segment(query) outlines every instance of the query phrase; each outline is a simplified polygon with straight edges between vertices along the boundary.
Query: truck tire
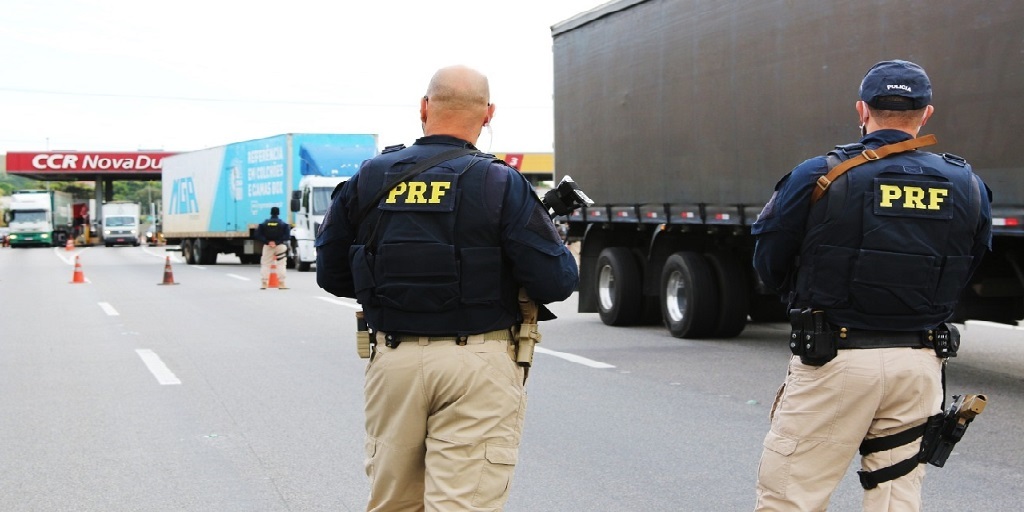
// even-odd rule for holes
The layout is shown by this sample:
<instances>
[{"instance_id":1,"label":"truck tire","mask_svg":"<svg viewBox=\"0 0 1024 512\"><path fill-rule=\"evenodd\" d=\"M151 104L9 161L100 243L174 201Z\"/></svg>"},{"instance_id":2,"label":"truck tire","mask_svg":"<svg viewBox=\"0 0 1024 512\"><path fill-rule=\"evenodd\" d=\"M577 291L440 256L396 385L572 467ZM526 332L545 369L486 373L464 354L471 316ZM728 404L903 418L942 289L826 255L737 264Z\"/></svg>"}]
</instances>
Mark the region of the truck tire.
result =
<instances>
[{"instance_id":1,"label":"truck tire","mask_svg":"<svg viewBox=\"0 0 1024 512\"><path fill-rule=\"evenodd\" d=\"M639 321L642 310L641 280L640 273L636 260L628 248L620 247L609 247L601 251L596 264L596 288L598 299L598 311L603 324L614 326L633 325Z\"/></svg>"},{"instance_id":2,"label":"truck tire","mask_svg":"<svg viewBox=\"0 0 1024 512\"><path fill-rule=\"evenodd\" d=\"M194 251L193 244L191 240L186 239L181 241L180 246L181 250L182 258L187 264L195 264L194 255Z\"/></svg>"},{"instance_id":3,"label":"truck tire","mask_svg":"<svg viewBox=\"0 0 1024 512\"><path fill-rule=\"evenodd\" d=\"M695 338L708 337L713 333L718 322L719 295L712 268L703 255L683 250L672 255L667 259L661 275L660 290L662 314L665 325L673 336L679 338Z\"/></svg>"},{"instance_id":4,"label":"truck tire","mask_svg":"<svg viewBox=\"0 0 1024 512\"><path fill-rule=\"evenodd\" d=\"M309 262L297 262L296 267L297 271L302 272L306 272L310 271L311 267L311 263Z\"/></svg>"},{"instance_id":5,"label":"truck tire","mask_svg":"<svg viewBox=\"0 0 1024 512\"><path fill-rule=\"evenodd\" d=\"M203 265L212 265L216 264L218 253L215 249L209 242L204 242L196 245L194 251L196 254L196 258L199 263Z\"/></svg>"},{"instance_id":6,"label":"truck tire","mask_svg":"<svg viewBox=\"0 0 1024 512\"><path fill-rule=\"evenodd\" d=\"M750 319L754 322L764 322L768 323L781 322L788 322L788 317L787 306L777 295L755 295L751 298L750 309Z\"/></svg>"},{"instance_id":7,"label":"truck tire","mask_svg":"<svg viewBox=\"0 0 1024 512\"><path fill-rule=\"evenodd\" d=\"M705 255L715 275L719 298L719 303L717 324L712 333L712 337L725 338L732 338L738 335L744 330L749 310L749 292L743 266L735 255L727 252L713 252Z\"/></svg>"}]
</instances>

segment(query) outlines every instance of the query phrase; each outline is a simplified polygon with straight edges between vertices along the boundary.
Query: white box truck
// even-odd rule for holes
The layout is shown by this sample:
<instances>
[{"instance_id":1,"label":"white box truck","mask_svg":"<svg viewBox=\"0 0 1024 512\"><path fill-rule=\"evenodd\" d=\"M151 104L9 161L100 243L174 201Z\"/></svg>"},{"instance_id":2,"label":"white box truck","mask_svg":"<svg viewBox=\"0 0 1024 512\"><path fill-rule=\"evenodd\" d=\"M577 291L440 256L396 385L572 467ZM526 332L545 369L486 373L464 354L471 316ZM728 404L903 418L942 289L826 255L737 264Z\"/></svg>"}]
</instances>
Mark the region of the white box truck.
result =
<instances>
[{"instance_id":1,"label":"white box truck","mask_svg":"<svg viewBox=\"0 0 1024 512\"><path fill-rule=\"evenodd\" d=\"M137 246L141 245L140 230L140 205L135 202L110 202L103 204L101 212L102 234L104 244L107 248L116 245L128 245Z\"/></svg>"}]
</instances>

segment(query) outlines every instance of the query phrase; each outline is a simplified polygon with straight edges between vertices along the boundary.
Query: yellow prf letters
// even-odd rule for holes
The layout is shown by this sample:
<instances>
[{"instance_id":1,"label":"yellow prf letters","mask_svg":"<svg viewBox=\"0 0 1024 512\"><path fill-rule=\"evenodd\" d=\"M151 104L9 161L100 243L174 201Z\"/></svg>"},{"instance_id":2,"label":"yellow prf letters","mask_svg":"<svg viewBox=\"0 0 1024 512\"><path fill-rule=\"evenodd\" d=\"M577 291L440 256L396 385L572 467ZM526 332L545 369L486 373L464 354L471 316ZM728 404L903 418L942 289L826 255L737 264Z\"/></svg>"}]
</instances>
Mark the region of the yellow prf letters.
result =
<instances>
[{"instance_id":1,"label":"yellow prf letters","mask_svg":"<svg viewBox=\"0 0 1024 512\"><path fill-rule=\"evenodd\" d=\"M949 190L945 188L925 188L914 186L905 186L880 184L881 197L879 206L886 208L893 208L893 202L902 199L902 207L906 208L934 210L940 210L945 197L949 195Z\"/></svg>"},{"instance_id":2,"label":"yellow prf letters","mask_svg":"<svg viewBox=\"0 0 1024 512\"><path fill-rule=\"evenodd\" d=\"M406 204L439 204L442 198L451 187L451 182L439 181L412 181L407 183L400 183L391 190L386 201L387 204L395 204L400 202Z\"/></svg>"}]
</instances>

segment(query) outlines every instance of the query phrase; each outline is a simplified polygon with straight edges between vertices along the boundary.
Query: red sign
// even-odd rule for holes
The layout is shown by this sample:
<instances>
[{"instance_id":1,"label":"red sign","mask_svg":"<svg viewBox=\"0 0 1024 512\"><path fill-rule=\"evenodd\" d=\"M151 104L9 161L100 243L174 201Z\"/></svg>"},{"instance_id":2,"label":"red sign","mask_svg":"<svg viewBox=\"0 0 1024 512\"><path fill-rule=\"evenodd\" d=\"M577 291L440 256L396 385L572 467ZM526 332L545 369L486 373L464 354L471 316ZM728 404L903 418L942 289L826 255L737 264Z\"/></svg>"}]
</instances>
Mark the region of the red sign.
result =
<instances>
[{"instance_id":1,"label":"red sign","mask_svg":"<svg viewBox=\"0 0 1024 512\"><path fill-rule=\"evenodd\" d=\"M70 173L93 173L97 172L110 173L124 172L129 173L161 173L162 158L176 154L172 152L139 152L121 153L99 152L9 152L6 156L7 171L22 172L65 174Z\"/></svg>"},{"instance_id":2,"label":"red sign","mask_svg":"<svg viewBox=\"0 0 1024 512\"><path fill-rule=\"evenodd\" d=\"M505 162L511 167L517 170L521 170L522 163L524 155L522 154L517 154L509 153L505 155Z\"/></svg>"}]
</instances>

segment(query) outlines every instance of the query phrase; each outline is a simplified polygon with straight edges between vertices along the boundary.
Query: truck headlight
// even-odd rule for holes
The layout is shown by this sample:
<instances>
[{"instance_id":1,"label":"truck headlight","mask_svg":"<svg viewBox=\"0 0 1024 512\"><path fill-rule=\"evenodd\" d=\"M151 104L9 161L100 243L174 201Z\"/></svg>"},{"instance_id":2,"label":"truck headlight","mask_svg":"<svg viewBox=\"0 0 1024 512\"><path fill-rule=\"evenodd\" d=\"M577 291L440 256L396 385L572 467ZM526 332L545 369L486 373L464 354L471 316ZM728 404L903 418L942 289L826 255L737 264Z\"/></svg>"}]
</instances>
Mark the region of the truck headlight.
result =
<instances>
[{"instance_id":1,"label":"truck headlight","mask_svg":"<svg viewBox=\"0 0 1024 512\"><path fill-rule=\"evenodd\" d=\"M48 239L50 235L47 233L43 233L42 235L41 233L41 238L46 239L47 237Z\"/></svg>"},{"instance_id":2,"label":"truck headlight","mask_svg":"<svg viewBox=\"0 0 1024 512\"><path fill-rule=\"evenodd\" d=\"M104 235L111 235L111 230L107 229L104 230Z\"/></svg>"}]
</instances>

